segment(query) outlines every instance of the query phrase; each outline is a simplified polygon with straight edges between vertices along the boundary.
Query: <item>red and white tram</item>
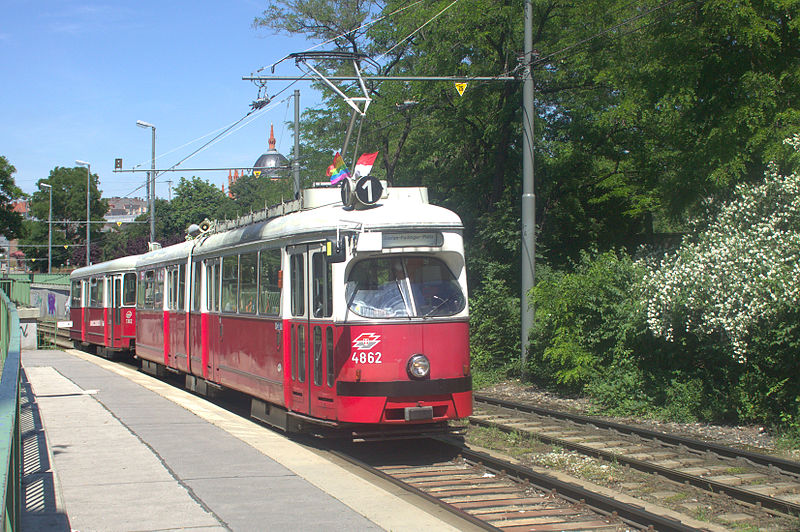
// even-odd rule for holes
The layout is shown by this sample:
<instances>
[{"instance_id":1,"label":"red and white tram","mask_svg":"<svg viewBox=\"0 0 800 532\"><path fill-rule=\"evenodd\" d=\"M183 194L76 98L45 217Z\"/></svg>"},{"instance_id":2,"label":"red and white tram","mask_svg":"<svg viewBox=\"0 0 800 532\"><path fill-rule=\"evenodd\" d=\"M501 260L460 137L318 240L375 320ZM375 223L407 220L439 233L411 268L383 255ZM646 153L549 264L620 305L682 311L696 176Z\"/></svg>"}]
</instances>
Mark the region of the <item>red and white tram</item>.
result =
<instances>
[{"instance_id":1,"label":"red and white tram","mask_svg":"<svg viewBox=\"0 0 800 532\"><path fill-rule=\"evenodd\" d=\"M454 212L428 204L425 188L380 189L368 209L344 209L338 188L304 190L302 209L297 203L293 213L264 213L262 220L211 229L183 243L142 254L135 263L138 286L136 352L145 371L158 374L167 370L186 374L186 387L201 394L226 387L250 395L252 416L285 429L325 433L331 428L359 438L397 436L445 429L447 420L468 416L473 411L469 355L467 290L461 221Z\"/></svg>"},{"instance_id":2,"label":"red and white tram","mask_svg":"<svg viewBox=\"0 0 800 532\"><path fill-rule=\"evenodd\" d=\"M76 347L95 349L97 354L111 358L115 353L133 350L136 333L136 282L135 265L139 256L129 256L74 270L71 275L70 318L72 322L70 336Z\"/></svg>"}]
</instances>

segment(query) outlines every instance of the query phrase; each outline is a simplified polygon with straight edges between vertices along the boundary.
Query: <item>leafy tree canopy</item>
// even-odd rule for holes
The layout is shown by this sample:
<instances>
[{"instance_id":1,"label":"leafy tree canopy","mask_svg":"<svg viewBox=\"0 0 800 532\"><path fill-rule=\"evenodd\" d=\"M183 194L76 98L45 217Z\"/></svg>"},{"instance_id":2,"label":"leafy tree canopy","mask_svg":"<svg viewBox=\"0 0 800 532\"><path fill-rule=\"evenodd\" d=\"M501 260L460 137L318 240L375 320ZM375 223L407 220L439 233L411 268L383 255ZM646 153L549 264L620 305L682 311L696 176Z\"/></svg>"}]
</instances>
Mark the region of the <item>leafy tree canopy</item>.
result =
<instances>
[{"instance_id":1,"label":"leafy tree canopy","mask_svg":"<svg viewBox=\"0 0 800 532\"><path fill-rule=\"evenodd\" d=\"M50 217L50 190L40 185L45 184L52 186L52 210L53 230L52 264L54 268L65 264L68 258L71 265L84 265L86 261L86 252L87 182L87 168L78 166L73 168L57 167L52 170L47 179L40 179L37 183L37 190L32 194L30 202L30 213L38 221L29 223L23 244L40 245L48 240L48 221ZM90 214L92 222L101 222L108 209L108 202L101 198L101 192L98 188L99 177L95 174L91 174L89 182L90 188ZM103 223L91 223L91 236L92 244L91 253L92 263L101 260L102 254L99 243ZM48 251L46 247L37 247L25 252L30 257L36 259L36 269L40 263L46 269Z\"/></svg>"},{"instance_id":2,"label":"leafy tree canopy","mask_svg":"<svg viewBox=\"0 0 800 532\"><path fill-rule=\"evenodd\" d=\"M637 245L653 231L669 230L708 195L729 190L733 184L758 178L767 159L783 162L788 155L780 140L797 127L800 115L795 109L800 61L799 4L795 2L648 2L636 4L621 0L596 0L574 3L534 0L535 159L537 215L542 253L554 265L563 265L591 244L602 250ZM450 82L382 82L369 85L374 100L361 127L359 151L381 151L377 173L396 184L427 185L434 200L457 211L465 221L468 237L511 198L518 198L521 186L521 92L520 83L470 83L463 97L458 96ZM368 53L382 74L492 76L519 73L523 31L523 1L465 0L448 10L449 2L409 4L395 0L382 3L273 0L256 26L330 41L327 48ZM341 144L351 112L329 92L324 108L304 113L304 155L311 171L321 174ZM343 64L327 64L329 73L345 73ZM348 163L358 154L344 154ZM509 205L518 214L518 200ZM508 263L506 255L493 258Z\"/></svg>"},{"instance_id":3,"label":"leafy tree canopy","mask_svg":"<svg viewBox=\"0 0 800 532\"><path fill-rule=\"evenodd\" d=\"M0 234L11 240L21 233L22 225L22 217L17 213L13 212L13 201L23 196L22 192L16 185L14 181L13 175L16 171L15 167L9 163L6 157L0 155Z\"/></svg>"}]
</instances>

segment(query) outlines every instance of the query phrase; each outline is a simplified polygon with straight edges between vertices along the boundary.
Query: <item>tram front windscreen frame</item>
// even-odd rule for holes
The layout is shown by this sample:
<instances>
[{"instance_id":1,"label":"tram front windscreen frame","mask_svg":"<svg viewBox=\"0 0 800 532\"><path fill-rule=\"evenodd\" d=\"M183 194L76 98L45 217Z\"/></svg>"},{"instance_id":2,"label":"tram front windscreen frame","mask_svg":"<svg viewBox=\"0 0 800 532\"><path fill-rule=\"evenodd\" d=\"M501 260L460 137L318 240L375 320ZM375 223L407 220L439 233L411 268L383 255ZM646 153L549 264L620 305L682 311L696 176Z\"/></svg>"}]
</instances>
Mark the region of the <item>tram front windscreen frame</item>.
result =
<instances>
[{"instance_id":1,"label":"tram front windscreen frame","mask_svg":"<svg viewBox=\"0 0 800 532\"><path fill-rule=\"evenodd\" d=\"M456 278L443 261L431 256L408 256L404 255L362 259L354 265L348 276L345 293L349 311L361 317L382 319L389 318L422 318L454 316L462 312L466 305L466 298Z\"/></svg>"}]
</instances>

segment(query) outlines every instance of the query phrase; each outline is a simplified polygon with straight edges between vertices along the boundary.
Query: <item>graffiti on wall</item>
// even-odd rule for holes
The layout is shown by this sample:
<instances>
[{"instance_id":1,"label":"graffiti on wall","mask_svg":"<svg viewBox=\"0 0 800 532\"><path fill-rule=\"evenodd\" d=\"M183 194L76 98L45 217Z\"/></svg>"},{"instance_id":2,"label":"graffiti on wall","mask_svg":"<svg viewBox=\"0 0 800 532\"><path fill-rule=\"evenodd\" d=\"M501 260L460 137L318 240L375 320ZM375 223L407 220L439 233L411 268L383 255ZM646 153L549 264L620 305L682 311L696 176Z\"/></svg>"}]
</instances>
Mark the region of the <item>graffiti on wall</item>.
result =
<instances>
[{"instance_id":1,"label":"graffiti on wall","mask_svg":"<svg viewBox=\"0 0 800 532\"><path fill-rule=\"evenodd\" d=\"M69 318L69 297L68 290L58 290L50 288L31 288L30 299L31 306L40 308L40 316L45 316L57 318Z\"/></svg>"}]
</instances>

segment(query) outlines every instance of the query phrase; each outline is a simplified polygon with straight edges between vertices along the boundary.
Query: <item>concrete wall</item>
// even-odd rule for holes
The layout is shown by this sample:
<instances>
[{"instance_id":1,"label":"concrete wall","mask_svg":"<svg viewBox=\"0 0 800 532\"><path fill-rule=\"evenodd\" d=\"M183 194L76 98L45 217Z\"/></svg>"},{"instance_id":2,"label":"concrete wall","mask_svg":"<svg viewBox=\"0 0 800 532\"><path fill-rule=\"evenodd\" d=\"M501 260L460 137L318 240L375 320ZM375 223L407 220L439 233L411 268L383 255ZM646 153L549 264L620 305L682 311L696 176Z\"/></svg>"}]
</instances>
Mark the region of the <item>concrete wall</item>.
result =
<instances>
[{"instance_id":1,"label":"concrete wall","mask_svg":"<svg viewBox=\"0 0 800 532\"><path fill-rule=\"evenodd\" d=\"M30 296L30 306L39 308L41 318L59 319L64 320L69 319L69 287L48 285L32 284Z\"/></svg>"}]
</instances>

